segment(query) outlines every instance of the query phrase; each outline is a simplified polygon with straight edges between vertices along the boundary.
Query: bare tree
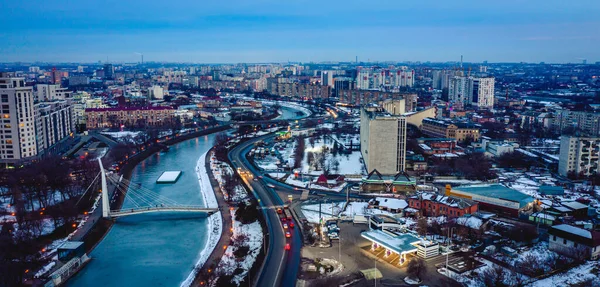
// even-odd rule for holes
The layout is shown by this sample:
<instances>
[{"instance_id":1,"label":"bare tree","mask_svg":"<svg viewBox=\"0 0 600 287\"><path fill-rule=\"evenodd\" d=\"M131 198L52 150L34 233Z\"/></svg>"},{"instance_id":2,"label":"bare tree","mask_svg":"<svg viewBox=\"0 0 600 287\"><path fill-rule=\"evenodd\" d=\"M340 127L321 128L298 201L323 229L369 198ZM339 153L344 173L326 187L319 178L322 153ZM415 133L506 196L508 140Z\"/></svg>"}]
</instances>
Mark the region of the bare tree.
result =
<instances>
[{"instance_id":1,"label":"bare tree","mask_svg":"<svg viewBox=\"0 0 600 287\"><path fill-rule=\"evenodd\" d=\"M419 217L417 221L417 233L421 236L426 236L427 232L428 223L427 222L427 218L425 217Z\"/></svg>"},{"instance_id":2,"label":"bare tree","mask_svg":"<svg viewBox=\"0 0 600 287\"><path fill-rule=\"evenodd\" d=\"M407 273L413 278L420 280L422 275L425 271L426 267L424 260L419 257L414 257L408 262L407 269Z\"/></svg>"}]
</instances>

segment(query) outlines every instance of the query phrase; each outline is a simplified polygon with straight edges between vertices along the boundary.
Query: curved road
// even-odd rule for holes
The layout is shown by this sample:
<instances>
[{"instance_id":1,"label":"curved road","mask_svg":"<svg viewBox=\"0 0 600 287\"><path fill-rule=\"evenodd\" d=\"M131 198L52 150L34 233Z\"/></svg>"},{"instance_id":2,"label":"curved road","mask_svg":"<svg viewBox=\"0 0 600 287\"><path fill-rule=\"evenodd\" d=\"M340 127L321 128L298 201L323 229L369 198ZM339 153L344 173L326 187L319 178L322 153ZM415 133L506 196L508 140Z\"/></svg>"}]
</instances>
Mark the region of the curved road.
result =
<instances>
[{"instance_id":1,"label":"curved road","mask_svg":"<svg viewBox=\"0 0 600 287\"><path fill-rule=\"evenodd\" d=\"M269 248L261 269L261 274L258 279L256 286L295 286L296 280L300 266L302 239L299 229L302 224L296 223L296 228L288 229L292 234L291 238L285 238L285 234L275 207L285 204L276 191L300 195L302 191L298 190L292 186L280 182L265 176L261 179L257 179L264 174L247 160L246 156L253 147L255 142L262 140L267 141L273 138L275 134L270 134L264 136L253 138L238 145L229 152L228 156L235 170L239 168L245 171L252 173L256 181L243 179L253 194L259 200L269 233ZM345 194L341 193L315 190L311 190L311 193L316 194L325 195L329 197L338 197L345 198ZM285 251L285 243L290 243L291 250ZM357 198L363 198L359 195L351 194L350 197ZM276 190L268 186L268 184L277 188Z\"/></svg>"}]
</instances>

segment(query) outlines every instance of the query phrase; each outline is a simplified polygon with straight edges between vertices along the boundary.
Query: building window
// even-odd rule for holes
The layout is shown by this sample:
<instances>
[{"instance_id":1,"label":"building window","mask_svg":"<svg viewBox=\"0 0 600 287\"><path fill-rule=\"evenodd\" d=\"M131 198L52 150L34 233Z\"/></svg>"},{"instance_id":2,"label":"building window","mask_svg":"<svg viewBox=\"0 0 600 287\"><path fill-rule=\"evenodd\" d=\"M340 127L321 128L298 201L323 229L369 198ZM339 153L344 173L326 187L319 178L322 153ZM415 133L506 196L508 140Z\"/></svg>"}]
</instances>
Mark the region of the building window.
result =
<instances>
[{"instance_id":1,"label":"building window","mask_svg":"<svg viewBox=\"0 0 600 287\"><path fill-rule=\"evenodd\" d=\"M566 245L567 244L567 240L565 239L563 239L563 244Z\"/></svg>"},{"instance_id":2,"label":"building window","mask_svg":"<svg viewBox=\"0 0 600 287\"><path fill-rule=\"evenodd\" d=\"M557 240L555 234L553 237L553 241L556 241Z\"/></svg>"}]
</instances>

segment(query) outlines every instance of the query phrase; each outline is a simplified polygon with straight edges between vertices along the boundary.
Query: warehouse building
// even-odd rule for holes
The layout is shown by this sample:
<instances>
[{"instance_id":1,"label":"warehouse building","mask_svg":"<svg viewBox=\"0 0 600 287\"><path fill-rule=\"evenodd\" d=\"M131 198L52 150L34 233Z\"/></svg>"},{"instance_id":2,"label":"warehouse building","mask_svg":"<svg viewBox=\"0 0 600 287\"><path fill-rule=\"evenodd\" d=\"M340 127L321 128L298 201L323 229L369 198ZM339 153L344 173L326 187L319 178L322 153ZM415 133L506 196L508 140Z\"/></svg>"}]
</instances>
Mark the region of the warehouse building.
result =
<instances>
[{"instance_id":1,"label":"warehouse building","mask_svg":"<svg viewBox=\"0 0 600 287\"><path fill-rule=\"evenodd\" d=\"M522 211L532 209L535 200L530 196L513 189L504 186L499 184L484 184L482 185L476 185L460 186L452 188L447 187L446 192L447 196L463 197L478 202L480 210L486 210L495 213L509 215L517 218Z\"/></svg>"}]
</instances>

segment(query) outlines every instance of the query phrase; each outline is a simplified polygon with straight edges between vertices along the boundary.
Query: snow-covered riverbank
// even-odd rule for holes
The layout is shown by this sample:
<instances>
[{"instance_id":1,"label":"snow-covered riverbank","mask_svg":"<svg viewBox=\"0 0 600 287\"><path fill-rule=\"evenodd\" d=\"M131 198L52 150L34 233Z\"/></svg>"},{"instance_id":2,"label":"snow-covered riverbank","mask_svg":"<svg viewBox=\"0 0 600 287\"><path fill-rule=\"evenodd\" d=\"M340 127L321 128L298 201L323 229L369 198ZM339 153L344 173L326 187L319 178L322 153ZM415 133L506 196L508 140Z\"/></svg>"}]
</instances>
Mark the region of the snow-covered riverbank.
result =
<instances>
[{"instance_id":1,"label":"snow-covered riverbank","mask_svg":"<svg viewBox=\"0 0 600 287\"><path fill-rule=\"evenodd\" d=\"M186 287L191 286L192 283L197 274L197 272L205 263L217 244L222 233L222 221L220 213L218 212L208 217L208 228L209 232L206 245L205 246L200 253L199 258L193 270L181 284L182 287ZM208 152L201 155L197 163L196 170L200 187L200 193L202 194L206 208L218 208L218 203L209 178L208 172L206 169L206 159Z\"/></svg>"}]
</instances>

